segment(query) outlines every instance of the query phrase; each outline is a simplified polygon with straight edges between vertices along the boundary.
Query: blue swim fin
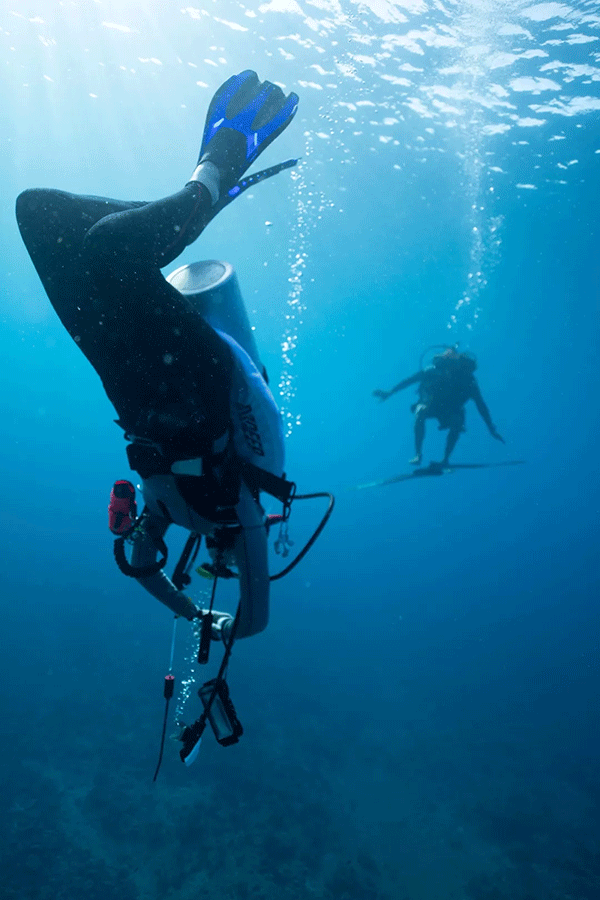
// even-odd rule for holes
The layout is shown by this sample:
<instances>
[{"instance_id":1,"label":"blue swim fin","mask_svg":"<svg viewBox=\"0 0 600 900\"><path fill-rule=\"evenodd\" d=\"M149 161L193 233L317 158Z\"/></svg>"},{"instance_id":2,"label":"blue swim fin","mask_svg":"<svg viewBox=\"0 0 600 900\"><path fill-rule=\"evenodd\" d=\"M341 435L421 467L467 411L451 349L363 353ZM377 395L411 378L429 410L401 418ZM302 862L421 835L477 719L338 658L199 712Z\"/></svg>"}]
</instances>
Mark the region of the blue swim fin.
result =
<instances>
[{"instance_id":1,"label":"blue swim fin","mask_svg":"<svg viewBox=\"0 0 600 900\"><path fill-rule=\"evenodd\" d=\"M278 137L292 120L297 110L299 98L293 91L286 97L281 88L267 81L261 83L254 71L246 70L227 80L215 93L208 110L197 167L190 180L204 184L210 192L214 205L224 198L225 194L233 189L247 170L269 144Z\"/></svg>"}]
</instances>

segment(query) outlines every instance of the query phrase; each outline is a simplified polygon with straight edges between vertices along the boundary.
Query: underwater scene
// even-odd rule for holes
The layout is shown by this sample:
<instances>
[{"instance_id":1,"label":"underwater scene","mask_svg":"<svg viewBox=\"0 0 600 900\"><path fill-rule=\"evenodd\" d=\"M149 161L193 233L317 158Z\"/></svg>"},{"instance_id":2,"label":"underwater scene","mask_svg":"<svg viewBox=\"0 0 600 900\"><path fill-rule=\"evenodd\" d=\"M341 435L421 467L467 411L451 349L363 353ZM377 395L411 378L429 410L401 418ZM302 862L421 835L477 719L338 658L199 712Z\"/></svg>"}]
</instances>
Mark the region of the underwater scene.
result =
<instances>
[{"instance_id":1,"label":"underwater scene","mask_svg":"<svg viewBox=\"0 0 600 900\"><path fill-rule=\"evenodd\" d=\"M2 627L4 686L0 699L0 900L598 900L600 893L599 441L600 437L600 4L595 0L206 0L198 6L158 0L1 0L0 57L2 61L1 288Z\"/></svg>"}]
</instances>

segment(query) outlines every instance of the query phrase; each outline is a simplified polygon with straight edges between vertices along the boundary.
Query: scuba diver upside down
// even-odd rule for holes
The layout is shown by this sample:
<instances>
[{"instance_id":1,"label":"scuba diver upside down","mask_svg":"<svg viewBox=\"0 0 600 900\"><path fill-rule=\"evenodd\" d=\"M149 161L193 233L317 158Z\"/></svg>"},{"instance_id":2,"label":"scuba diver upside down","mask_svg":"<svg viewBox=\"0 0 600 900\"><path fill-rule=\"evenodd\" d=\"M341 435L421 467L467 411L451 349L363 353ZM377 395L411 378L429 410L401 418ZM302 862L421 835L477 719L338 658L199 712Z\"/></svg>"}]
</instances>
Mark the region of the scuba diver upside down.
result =
<instances>
[{"instance_id":1,"label":"scuba diver upside down","mask_svg":"<svg viewBox=\"0 0 600 900\"><path fill-rule=\"evenodd\" d=\"M141 476L145 506L140 518L135 516L130 482L116 482L111 499L111 529L117 534L134 537L129 574L176 615L209 623L208 639L223 640L228 658L234 640L260 633L267 625L269 612L268 521L260 502L261 489L283 500L285 518L296 486L284 479L284 441L280 414L269 389L231 266L213 261L182 267L166 279L161 271L199 236L215 215L249 186L297 162L293 160L244 177L248 168L293 120L299 102L296 93L288 94L248 69L228 79L215 94L209 106L197 165L187 183L176 194L154 202L130 202L42 189L25 190L17 199L16 214L21 235L42 283L59 318L97 372L125 434L130 467ZM218 574L237 569L241 597L236 616L198 608L188 595L163 572L166 559L165 532L174 523L197 535L204 535Z\"/></svg>"},{"instance_id":2,"label":"scuba diver upside down","mask_svg":"<svg viewBox=\"0 0 600 900\"><path fill-rule=\"evenodd\" d=\"M383 401L389 399L393 394L414 384L418 384L418 401L410 407L415 416L414 428L415 456L410 462L418 467L421 463L426 419L433 418L438 420L440 430L448 430L443 461L437 465L446 468L461 433L465 431L465 405L469 399L473 400L492 437L500 442L505 443L492 421L491 416L474 375L477 365L475 358L468 353L459 353L455 347L446 347L444 352L433 357L432 364L400 382L389 391L375 390L372 395Z\"/></svg>"}]
</instances>

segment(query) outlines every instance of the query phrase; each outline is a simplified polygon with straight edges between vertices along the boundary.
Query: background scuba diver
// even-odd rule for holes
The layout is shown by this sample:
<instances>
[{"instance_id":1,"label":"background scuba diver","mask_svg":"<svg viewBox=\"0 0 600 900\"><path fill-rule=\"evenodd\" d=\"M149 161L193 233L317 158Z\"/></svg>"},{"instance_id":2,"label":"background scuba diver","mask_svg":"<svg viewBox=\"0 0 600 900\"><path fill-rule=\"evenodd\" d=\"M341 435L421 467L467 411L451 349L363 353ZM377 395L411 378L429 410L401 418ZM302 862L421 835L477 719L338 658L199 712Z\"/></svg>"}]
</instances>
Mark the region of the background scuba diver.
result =
<instances>
[{"instance_id":1,"label":"background scuba diver","mask_svg":"<svg viewBox=\"0 0 600 900\"><path fill-rule=\"evenodd\" d=\"M415 456L410 462L414 465L420 465L422 460L422 449L425 433L425 423L428 418L437 418L440 430L448 430L444 457L440 465L448 466L450 457L461 433L465 430L465 405L469 398L473 400L492 437L505 443L492 421L489 410L482 396L474 375L477 365L475 358L467 353L460 353L454 348L447 348L444 352L433 357L432 365L401 381L389 391L375 390L372 395L384 401L395 393L413 384L418 384L419 401L411 406L411 411L415 413L414 431L415 441Z\"/></svg>"},{"instance_id":2,"label":"background scuba diver","mask_svg":"<svg viewBox=\"0 0 600 900\"><path fill-rule=\"evenodd\" d=\"M258 367L230 336L212 327L196 310L192 302L165 279L160 271L199 236L214 215L250 184L297 161L293 160L238 181L260 154L289 125L297 110L298 98L267 81L261 84L255 72L245 71L225 82L213 97L207 115L198 163L186 185L176 194L155 202L128 202L48 190L27 190L18 197L16 212L21 235L50 300L62 322L99 375L125 434L130 465L141 475L146 506L135 533L131 563L136 569L151 568L154 573L137 581L176 614L191 620L203 613L155 564L167 527L172 523L217 540L227 534L226 565L236 564L240 580L240 606L236 621L227 613L213 613L212 637L226 641L255 634L267 627L269 609L269 582L266 521L256 485L248 486L240 473L241 437L235 431L235 416L242 398L257 401L272 433L261 436L264 445L271 443L271 474L283 475L283 434L276 404ZM251 447L245 458L253 459Z\"/></svg>"}]
</instances>

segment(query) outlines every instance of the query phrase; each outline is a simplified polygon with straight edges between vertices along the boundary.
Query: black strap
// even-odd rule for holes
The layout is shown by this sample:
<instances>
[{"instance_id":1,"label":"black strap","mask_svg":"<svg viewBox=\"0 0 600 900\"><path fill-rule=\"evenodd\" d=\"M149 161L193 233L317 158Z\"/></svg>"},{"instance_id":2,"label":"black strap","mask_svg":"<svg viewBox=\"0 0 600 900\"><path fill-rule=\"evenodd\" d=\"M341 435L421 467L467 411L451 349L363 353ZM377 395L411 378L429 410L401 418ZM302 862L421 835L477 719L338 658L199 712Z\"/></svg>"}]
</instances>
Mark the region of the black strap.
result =
<instances>
[{"instance_id":1,"label":"black strap","mask_svg":"<svg viewBox=\"0 0 600 900\"><path fill-rule=\"evenodd\" d=\"M239 472L251 491L264 491L277 499L287 507L290 503L296 489L296 484L261 468L241 458L234 453L231 460L231 470L228 478L223 479L226 483L231 480L236 468ZM170 473L172 464L177 461L179 454L167 453L159 443L134 439L126 448L130 467L144 478L160 473ZM230 443L224 450L216 453L202 454L204 477L212 473L216 463L221 463L232 450ZM195 481L199 476L190 476ZM127 439L132 440L131 435L126 435ZM186 476L179 476L182 480Z\"/></svg>"},{"instance_id":2,"label":"black strap","mask_svg":"<svg viewBox=\"0 0 600 900\"><path fill-rule=\"evenodd\" d=\"M257 491L264 491L279 500L287 508L291 502L296 490L296 484L261 468L245 460L240 460L242 477L250 490Z\"/></svg>"},{"instance_id":3,"label":"black strap","mask_svg":"<svg viewBox=\"0 0 600 900\"><path fill-rule=\"evenodd\" d=\"M180 558L173 573L172 580L177 590L181 590L186 587L191 583L191 576L185 571L190 561L194 562L201 544L201 535L192 532L188 538Z\"/></svg>"}]
</instances>

